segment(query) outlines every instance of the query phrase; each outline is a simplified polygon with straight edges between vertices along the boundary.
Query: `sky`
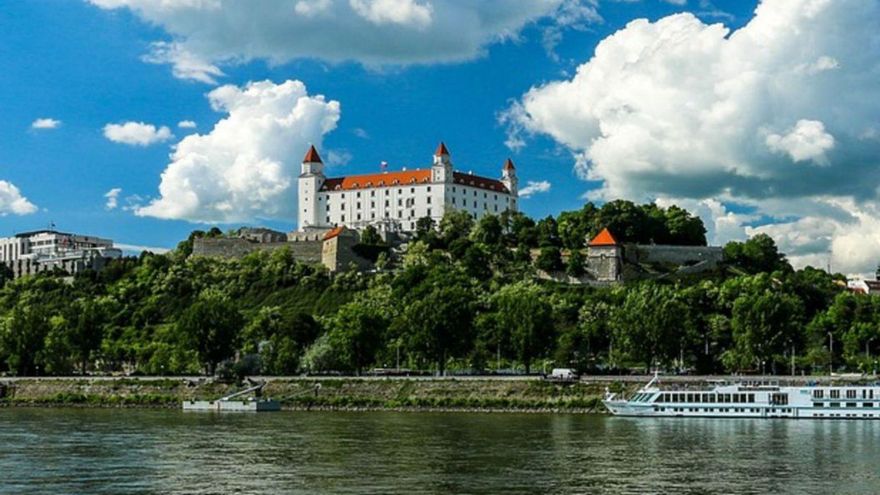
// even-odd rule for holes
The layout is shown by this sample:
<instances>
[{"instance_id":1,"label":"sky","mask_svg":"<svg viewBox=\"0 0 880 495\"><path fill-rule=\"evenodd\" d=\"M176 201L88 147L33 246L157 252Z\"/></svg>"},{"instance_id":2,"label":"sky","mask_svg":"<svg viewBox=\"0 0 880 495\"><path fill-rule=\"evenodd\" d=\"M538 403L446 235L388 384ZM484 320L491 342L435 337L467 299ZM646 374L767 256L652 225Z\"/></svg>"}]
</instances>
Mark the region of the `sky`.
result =
<instances>
[{"instance_id":1,"label":"sky","mask_svg":"<svg viewBox=\"0 0 880 495\"><path fill-rule=\"evenodd\" d=\"M847 273L872 273L880 261L880 0L263 0L21 0L0 6L0 237L53 224L59 229L109 237L130 250L172 248L193 229L262 225L286 231L296 228L296 176L308 144L316 144L331 176L375 172L384 160L391 169L426 167L439 140L447 144L457 169L495 177L508 156L517 164L524 212L536 218L618 198L685 207L704 218L711 244L763 233L771 234L796 266L816 265Z\"/></svg>"}]
</instances>

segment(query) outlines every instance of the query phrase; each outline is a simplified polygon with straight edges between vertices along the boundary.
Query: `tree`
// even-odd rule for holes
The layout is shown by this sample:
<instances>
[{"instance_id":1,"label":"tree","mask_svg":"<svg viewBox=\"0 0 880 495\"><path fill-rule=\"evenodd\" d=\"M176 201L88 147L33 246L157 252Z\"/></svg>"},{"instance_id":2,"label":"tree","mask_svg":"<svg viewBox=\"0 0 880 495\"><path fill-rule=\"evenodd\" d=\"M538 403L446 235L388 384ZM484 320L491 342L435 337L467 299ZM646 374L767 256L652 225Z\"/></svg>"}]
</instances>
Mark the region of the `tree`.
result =
<instances>
[{"instance_id":1,"label":"tree","mask_svg":"<svg viewBox=\"0 0 880 495\"><path fill-rule=\"evenodd\" d=\"M566 265L566 273L573 277L579 277L584 274L584 270L585 258L579 249L573 249L570 253Z\"/></svg>"},{"instance_id":2,"label":"tree","mask_svg":"<svg viewBox=\"0 0 880 495\"><path fill-rule=\"evenodd\" d=\"M481 218L472 232L471 237L474 242L493 248L499 246L502 238L502 226L498 216L488 214Z\"/></svg>"},{"instance_id":3,"label":"tree","mask_svg":"<svg viewBox=\"0 0 880 495\"><path fill-rule=\"evenodd\" d=\"M474 225L474 219L471 214L464 210L449 210L444 215L441 220L439 228L442 241L445 246L449 246L458 239L466 239L470 233Z\"/></svg>"},{"instance_id":4,"label":"tree","mask_svg":"<svg viewBox=\"0 0 880 495\"><path fill-rule=\"evenodd\" d=\"M676 245L706 246L706 238L706 230L701 218L673 204L665 210L664 226L668 236L668 243Z\"/></svg>"},{"instance_id":5,"label":"tree","mask_svg":"<svg viewBox=\"0 0 880 495\"><path fill-rule=\"evenodd\" d=\"M498 323L504 328L509 329L511 342L517 357L524 365L527 373L531 372L531 363L537 358L546 354L553 340L553 326L551 308L540 288L532 282L518 282L503 287L493 295L491 299Z\"/></svg>"},{"instance_id":6,"label":"tree","mask_svg":"<svg viewBox=\"0 0 880 495\"><path fill-rule=\"evenodd\" d=\"M647 370L658 364L668 364L678 356L682 347L682 337L686 334L691 322L682 317L688 314L686 306L673 288L653 282L646 282L627 289L622 304L614 309L611 316L611 323L615 347L634 361L642 363Z\"/></svg>"},{"instance_id":7,"label":"tree","mask_svg":"<svg viewBox=\"0 0 880 495\"><path fill-rule=\"evenodd\" d=\"M365 304L355 301L341 306L336 314L328 322L328 343L335 350L339 364L345 367L346 371L354 371L359 374L375 361L376 354L380 346L382 337L388 325L387 321L374 309Z\"/></svg>"},{"instance_id":8,"label":"tree","mask_svg":"<svg viewBox=\"0 0 880 495\"><path fill-rule=\"evenodd\" d=\"M44 348L46 336L51 329L49 319L42 306L23 302L14 307L10 315L0 322L0 345L6 358L10 371L19 376L31 376L39 374L37 368L38 363L37 358Z\"/></svg>"},{"instance_id":9,"label":"tree","mask_svg":"<svg viewBox=\"0 0 880 495\"><path fill-rule=\"evenodd\" d=\"M562 243L559 236L558 225L555 219L551 216L547 216L547 217L539 221L536 226L538 247L560 247Z\"/></svg>"},{"instance_id":10,"label":"tree","mask_svg":"<svg viewBox=\"0 0 880 495\"><path fill-rule=\"evenodd\" d=\"M783 293L766 284L754 283L734 301L731 323L734 347L725 353L724 362L731 369L763 369L765 364L775 365L775 356L786 353L788 347L798 338L797 334L803 318L803 308L800 300L789 294Z\"/></svg>"},{"instance_id":11,"label":"tree","mask_svg":"<svg viewBox=\"0 0 880 495\"><path fill-rule=\"evenodd\" d=\"M548 273L560 272L564 267L561 256L560 249L556 247L545 247L540 250L539 255L535 261L535 267Z\"/></svg>"},{"instance_id":12,"label":"tree","mask_svg":"<svg viewBox=\"0 0 880 495\"><path fill-rule=\"evenodd\" d=\"M364 228L360 235L360 243L367 245L376 246L384 244L381 237L376 229L373 225L369 225Z\"/></svg>"},{"instance_id":13,"label":"tree","mask_svg":"<svg viewBox=\"0 0 880 495\"><path fill-rule=\"evenodd\" d=\"M176 325L177 333L186 345L197 352L200 361L206 368L209 375L213 375L218 363L233 356L235 349L236 339L243 326L243 319L229 298L218 291L204 291L191 306L182 313Z\"/></svg>"},{"instance_id":14,"label":"tree","mask_svg":"<svg viewBox=\"0 0 880 495\"><path fill-rule=\"evenodd\" d=\"M748 273L753 274L765 272L769 273L777 270L787 272L792 270L783 254L779 253L778 249L773 239L766 234L760 233L743 242L731 241L724 248L724 256L728 263Z\"/></svg>"},{"instance_id":15,"label":"tree","mask_svg":"<svg viewBox=\"0 0 880 495\"><path fill-rule=\"evenodd\" d=\"M80 367L80 373L85 376L92 353L99 349L103 338L103 329L105 317L101 306L93 300L83 299L72 305L73 313L69 315L70 326L69 324L68 342Z\"/></svg>"},{"instance_id":16,"label":"tree","mask_svg":"<svg viewBox=\"0 0 880 495\"><path fill-rule=\"evenodd\" d=\"M474 308L474 298L472 293L465 288L456 284L438 286L410 303L396 323L397 328L402 328L407 347L414 352L435 363L438 374L445 374L447 359L463 353L472 343Z\"/></svg>"}]
</instances>

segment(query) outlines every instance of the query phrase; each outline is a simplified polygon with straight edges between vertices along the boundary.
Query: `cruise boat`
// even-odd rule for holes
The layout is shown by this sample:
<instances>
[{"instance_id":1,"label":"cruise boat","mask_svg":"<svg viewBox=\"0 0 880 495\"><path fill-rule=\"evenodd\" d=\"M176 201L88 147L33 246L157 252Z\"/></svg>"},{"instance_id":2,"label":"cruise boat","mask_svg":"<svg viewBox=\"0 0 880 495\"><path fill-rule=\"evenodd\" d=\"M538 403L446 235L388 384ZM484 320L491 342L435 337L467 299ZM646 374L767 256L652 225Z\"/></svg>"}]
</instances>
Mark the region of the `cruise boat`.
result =
<instances>
[{"instance_id":1,"label":"cruise boat","mask_svg":"<svg viewBox=\"0 0 880 495\"><path fill-rule=\"evenodd\" d=\"M651 381L627 399L619 394L607 392L603 404L613 415L628 416L678 417L773 418L812 419L880 419L880 385L815 386L780 386L772 382L759 381L734 383L720 383L700 388L690 388L664 389L660 387L657 375Z\"/></svg>"}]
</instances>

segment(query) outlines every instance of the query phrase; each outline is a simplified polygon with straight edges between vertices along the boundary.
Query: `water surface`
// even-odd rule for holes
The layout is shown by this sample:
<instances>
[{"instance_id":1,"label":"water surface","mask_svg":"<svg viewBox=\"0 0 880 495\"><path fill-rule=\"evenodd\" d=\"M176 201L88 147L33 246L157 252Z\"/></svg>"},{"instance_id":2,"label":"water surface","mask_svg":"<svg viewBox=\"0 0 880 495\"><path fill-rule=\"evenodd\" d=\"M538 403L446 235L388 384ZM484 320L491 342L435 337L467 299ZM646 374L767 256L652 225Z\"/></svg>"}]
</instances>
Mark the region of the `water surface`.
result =
<instances>
[{"instance_id":1,"label":"water surface","mask_svg":"<svg viewBox=\"0 0 880 495\"><path fill-rule=\"evenodd\" d=\"M260 414L213 414L160 410L0 409L0 493L87 493L92 494L177 493L364 493L387 494L436 493L587 493L610 494L676 493L711 494L746 493L826 493L873 494L880 491L880 422L677 418L649 419L540 414L287 412Z\"/></svg>"}]
</instances>

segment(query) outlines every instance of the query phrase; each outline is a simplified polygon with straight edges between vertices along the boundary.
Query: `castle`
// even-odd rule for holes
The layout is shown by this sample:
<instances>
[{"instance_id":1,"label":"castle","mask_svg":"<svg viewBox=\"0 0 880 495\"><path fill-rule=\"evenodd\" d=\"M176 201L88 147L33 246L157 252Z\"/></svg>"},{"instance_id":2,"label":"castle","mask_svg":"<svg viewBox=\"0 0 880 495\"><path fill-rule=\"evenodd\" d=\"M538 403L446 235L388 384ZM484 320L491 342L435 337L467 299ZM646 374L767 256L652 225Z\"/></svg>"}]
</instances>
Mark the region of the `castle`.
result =
<instances>
[{"instance_id":1,"label":"castle","mask_svg":"<svg viewBox=\"0 0 880 495\"><path fill-rule=\"evenodd\" d=\"M298 183L298 196L299 230L320 229L324 230L343 225L358 230L371 225L384 232L413 232L419 218L429 217L438 225L446 211L454 209L468 211L476 220L487 214L499 214L506 210L517 211L517 180L515 164L509 159L504 163L501 180L483 177L454 170L449 151L442 141L434 153L433 162L430 168L328 178L324 174L323 163L316 149L312 145L304 157Z\"/></svg>"}]
</instances>

